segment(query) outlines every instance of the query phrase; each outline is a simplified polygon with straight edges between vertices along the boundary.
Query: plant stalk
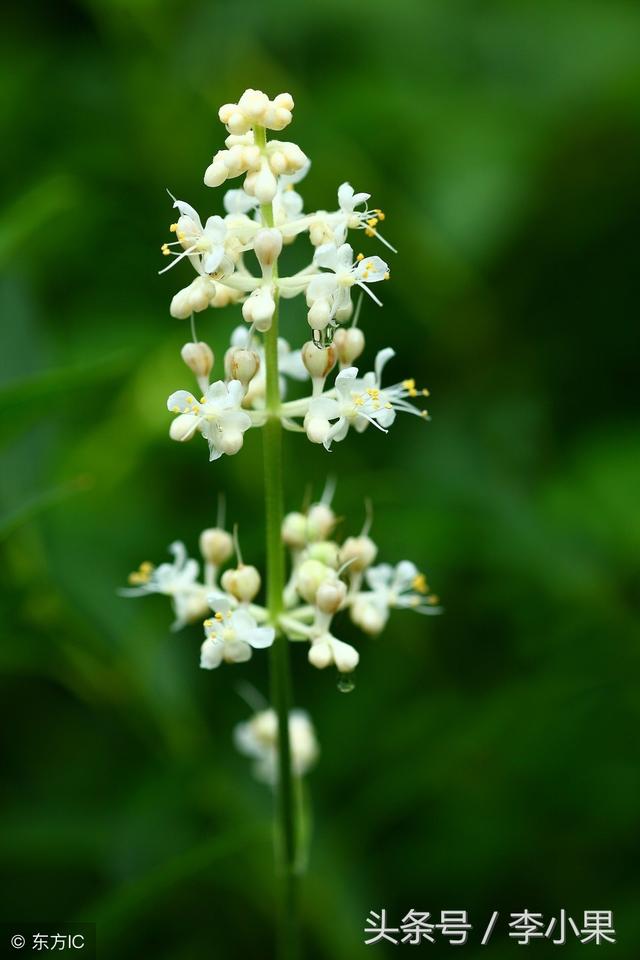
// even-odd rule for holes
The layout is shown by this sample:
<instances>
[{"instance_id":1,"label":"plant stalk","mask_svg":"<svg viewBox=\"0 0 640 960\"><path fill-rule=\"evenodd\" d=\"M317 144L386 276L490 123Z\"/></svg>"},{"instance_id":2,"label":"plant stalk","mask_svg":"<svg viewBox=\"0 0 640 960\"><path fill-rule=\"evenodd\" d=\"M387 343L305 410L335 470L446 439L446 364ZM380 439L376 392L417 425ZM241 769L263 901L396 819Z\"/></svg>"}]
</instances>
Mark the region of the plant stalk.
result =
<instances>
[{"instance_id":1,"label":"plant stalk","mask_svg":"<svg viewBox=\"0 0 640 960\"><path fill-rule=\"evenodd\" d=\"M283 433L280 417L280 396L278 358L278 327L279 309L276 265L274 269L275 298L276 306L271 328L265 335L266 399L267 421L263 429L264 443L264 474L266 530L267 607L270 621L276 629L276 637L270 652L271 701L278 718L278 781L276 786L277 868L281 890L278 922L278 955L281 960L295 960L298 956L299 933L298 912L298 849L299 831L295 784L291 766L291 750L289 734L289 713L291 706L291 683L288 640L279 626L285 583L285 560L281 532L283 517ZM261 205L262 222L267 227L273 226L273 207L270 203ZM256 144L263 146L266 142L265 131L255 128Z\"/></svg>"}]
</instances>

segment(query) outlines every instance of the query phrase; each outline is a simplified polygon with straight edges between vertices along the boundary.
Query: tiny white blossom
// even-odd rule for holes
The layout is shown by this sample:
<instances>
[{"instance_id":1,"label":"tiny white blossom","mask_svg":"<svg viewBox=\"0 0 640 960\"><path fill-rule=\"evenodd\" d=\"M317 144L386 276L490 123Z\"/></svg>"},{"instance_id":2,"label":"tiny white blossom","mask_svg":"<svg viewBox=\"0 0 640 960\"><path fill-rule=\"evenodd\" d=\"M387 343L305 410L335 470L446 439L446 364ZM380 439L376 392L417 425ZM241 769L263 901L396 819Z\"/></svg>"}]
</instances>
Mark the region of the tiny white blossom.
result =
<instances>
[{"instance_id":1,"label":"tiny white blossom","mask_svg":"<svg viewBox=\"0 0 640 960\"><path fill-rule=\"evenodd\" d=\"M363 229L367 236L376 237L393 252L398 252L377 230L378 223L385 218L384 212L378 208L371 210L367 208L366 203L370 198L371 194L362 192L355 192L349 183L345 182L338 188L338 203L340 213L336 216L337 221L334 230L335 243L344 243L349 229Z\"/></svg>"},{"instance_id":2,"label":"tiny white blossom","mask_svg":"<svg viewBox=\"0 0 640 960\"><path fill-rule=\"evenodd\" d=\"M345 314L351 309L351 289L355 284L363 290L381 307L381 302L369 288L368 284L387 279L389 275L388 265L378 256L354 259L353 248L347 242L337 246L333 242L318 246L314 255L314 264L326 271L313 277L307 287L308 322L313 329L322 330L337 317Z\"/></svg>"},{"instance_id":3,"label":"tiny white blossom","mask_svg":"<svg viewBox=\"0 0 640 960\"><path fill-rule=\"evenodd\" d=\"M423 614L436 614L442 612L437 605L438 599L435 595L430 593L425 577L411 561L401 561L395 567L385 563L369 568L365 573L365 579L371 591L364 591L356 595L351 606L351 619L367 633L377 634L385 627L391 609L410 609Z\"/></svg>"},{"instance_id":4,"label":"tiny white blossom","mask_svg":"<svg viewBox=\"0 0 640 960\"><path fill-rule=\"evenodd\" d=\"M168 398L167 405L169 411L178 414L172 425L171 432L172 438L178 440L189 440L198 430L209 443L210 460L216 460L225 453L230 455L237 453L243 444L243 433L251 427L252 422L250 416L240 408L244 397L244 389L239 380L232 380L227 384L223 381L217 381L210 385L199 403L189 391L180 390L175 392Z\"/></svg>"},{"instance_id":5,"label":"tiny white blossom","mask_svg":"<svg viewBox=\"0 0 640 960\"><path fill-rule=\"evenodd\" d=\"M309 662L319 669L323 669L334 663L340 673L352 672L359 663L359 653L354 647L338 639L327 631L312 639L308 654Z\"/></svg>"},{"instance_id":6,"label":"tiny white blossom","mask_svg":"<svg viewBox=\"0 0 640 960\"><path fill-rule=\"evenodd\" d=\"M233 260L226 254L227 226L224 219L219 216L210 216L203 225L199 215L193 207L185 202L174 198L174 207L178 208L180 215L177 222L171 225L171 231L176 233L177 240L163 244L162 250L164 254L173 257L172 262L159 273L163 273L175 266L178 262L187 257L191 260L197 272L202 275L217 274L221 276L233 272L234 266ZM171 250L173 246L181 247L180 252Z\"/></svg>"},{"instance_id":7,"label":"tiny white blossom","mask_svg":"<svg viewBox=\"0 0 640 960\"><path fill-rule=\"evenodd\" d=\"M274 709L266 709L255 714L249 721L237 725L234 731L234 742L239 751L255 760L254 771L256 778L271 785L277 783L278 765L278 720ZM295 776L302 777L313 765L317 759L319 751L314 728L309 715L303 710L292 710L289 714L289 733L292 770Z\"/></svg>"},{"instance_id":8,"label":"tiny white blossom","mask_svg":"<svg viewBox=\"0 0 640 960\"><path fill-rule=\"evenodd\" d=\"M209 596L209 602L215 613L214 617L207 619L204 624L206 638L201 647L201 667L205 669L214 669L224 661L238 663L248 661L252 655L252 649L261 649L271 646L275 637L275 630L271 627L260 627L247 608L240 606L233 609L229 597L219 594Z\"/></svg>"},{"instance_id":9,"label":"tiny white blossom","mask_svg":"<svg viewBox=\"0 0 640 960\"><path fill-rule=\"evenodd\" d=\"M349 367L340 371L335 380L335 396L323 395L310 400L304 422L308 437L312 442L321 443L328 449L333 441L341 441L347 434L351 425L360 433L371 423L385 433L395 420L396 411L409 412L427 419L427 413L418 409L405 399L429 395L427 390L418 391L412 378L386 388L381 387L382 372L387 362L395 353L390 347L377 352L374 370L358 378L358 368Z\"/></svg>"},{"instance_id":10,"label":"tiny white blossom","mask_svg":"<svg viewBox=\"0 0 640 960\"><path fill-rule=\"evenodd\" d=\"M165 562L156 567L148 562L143 562L138 570L129 575L130 587L120 591L123 596L139 596L147 594L162 594L170 597L176 617L171 629L177 629L205 614L207 608L206 595L206 588L198 582L199 564L195 559L189 558L184 543L175 540L168 549L174 558L173 562Z\"/></svg>"}]
</instances>

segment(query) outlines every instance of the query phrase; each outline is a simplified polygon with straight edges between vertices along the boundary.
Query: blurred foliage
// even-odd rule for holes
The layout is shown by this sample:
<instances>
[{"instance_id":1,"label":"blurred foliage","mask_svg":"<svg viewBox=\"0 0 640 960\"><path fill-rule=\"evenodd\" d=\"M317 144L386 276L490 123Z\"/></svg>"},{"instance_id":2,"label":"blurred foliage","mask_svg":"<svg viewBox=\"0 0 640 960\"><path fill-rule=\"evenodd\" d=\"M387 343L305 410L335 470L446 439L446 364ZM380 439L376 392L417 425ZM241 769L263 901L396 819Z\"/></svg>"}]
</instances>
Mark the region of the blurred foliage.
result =
<instances>
[{"instance_id":1,"label":"blurred foliage","mask_svg":"<svg viewBox=\"0 0 640 960\"><path fill-rule=\"evenodd\" d=\"M157 278L170 210L165 187L210 213L221 210L221 192L206 191L201 172L224 136L215 110L249 86L292 91L297 103L292 136L314 160L304 191L307 209L329 206L342 179L371 192L387 212L386 234L399 249L382 312L367 304L368 359L390 341L398 349L395 372L429 382L433 422L399 421L391 434L355 436L329 456L293 436L288 443L287 497L292 508L330 469L340 476L336 507L358 528L366 495L375 501L375 534L386 559L415 558L443 598L447 614L429 622L398 613L383 639L363 641L356 690L346 697L295 648L296 702L311 709L324 750L310 780L316 826L304 909L309 958L348 960L364 955L362 929L368 910L467 908L479 927L492 910L613 908L619 933L616 956L638 956L639 637L637 626L640 452L637 428L637 228L640 205L640 8L620 0L407 0L317 4L138 0L12 5L1 41L4 206L0 218L0 303L2 308L0 534L3 549L2 736L4 759L2 862L5 918L95 918L105 957L198 960L205 956L270 956L273 912L269 797L230 746L231 727L248 713L235 688L241 674L266 691L266 658L210 675L198 670L199 630L170 635L168 610L159 598L127 603L114 592L141 558L162 559L168 542L181 536L194 551L200 527L212 522L219 490L227 490L230 518L240 520L245 558L262 560L260 436L249 435L242 455L208 467L202 442L180 447L167 441L166 395L187 382L177 350L188 333L167 311L169 296L190 277L187 267ZM238 314L211 311L197 326L220 355ZM304 325L296 302L285 304L284 327L299 342ZM494 960L516 952L503 935L490 946ZM569 943L562 956L579 957L581 946Z\"/></svg>"}]
</instances>

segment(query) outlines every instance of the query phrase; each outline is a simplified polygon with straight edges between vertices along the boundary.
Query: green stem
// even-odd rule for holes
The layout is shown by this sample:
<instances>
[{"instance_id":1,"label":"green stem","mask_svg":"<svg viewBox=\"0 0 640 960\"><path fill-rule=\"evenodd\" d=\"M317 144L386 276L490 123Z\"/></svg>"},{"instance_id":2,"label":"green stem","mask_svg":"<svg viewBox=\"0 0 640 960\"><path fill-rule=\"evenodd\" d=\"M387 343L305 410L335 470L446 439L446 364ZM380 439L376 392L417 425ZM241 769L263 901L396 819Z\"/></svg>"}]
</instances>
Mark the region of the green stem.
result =
<instances>
[{"instance_id":1,"label":"green stem","mask_svg":"<svg viewBox=\"0 0 640 960\"><path fill-rule=\"evenodd\" d=\"M292 775L289 730L289 713L291 706L291 685L288 640L277 625L282 610L285 581L285 562L281 531L283 516L283 468L278 359L278 327L279 309L277 283L277 267L274 267L275 294L276 308L271 328L265 335L266 397L267 421L263 430L266 528L267 605L270 620L278 632L270 653L271 698L278 720L278 752L279 772L276 796L277 833L277 865L281 887L279 918L278 954L281 960L294 960L298 955L298 886L297 879L299 827L294 779ZM264 226L273 227L273 209L270 203L260 205ZM264 129L255 128L256 143L264 148L266 137Z\"/></svg>"}]
</instances>

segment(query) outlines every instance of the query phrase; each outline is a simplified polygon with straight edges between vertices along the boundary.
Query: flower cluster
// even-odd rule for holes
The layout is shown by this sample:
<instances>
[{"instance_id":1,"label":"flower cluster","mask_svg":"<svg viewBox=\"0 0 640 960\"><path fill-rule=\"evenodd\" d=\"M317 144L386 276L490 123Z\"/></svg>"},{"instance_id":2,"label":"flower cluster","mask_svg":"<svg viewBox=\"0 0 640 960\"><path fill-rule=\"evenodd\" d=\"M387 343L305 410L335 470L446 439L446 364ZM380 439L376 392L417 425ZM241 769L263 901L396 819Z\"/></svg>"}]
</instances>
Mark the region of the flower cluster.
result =
<instances>
[{"instance_id":1,"label":"flower cluster","mask_svg":"<svg viewBox=\"0 0 640 960\"><path fill-rule=\"evenodd\" d=\"M203 561L203 579L198 561L189 558L182 542L171 545L175 561L155 567L146 561L130 577L131 586L124 591L129 597L158 592L171 597L176 617L174 627L201 620L204 632L200 663L204 669L215 669L223 663L240 663L250 659L254 650L272 645L277 628L292 641L308 642L308 663L321 670L334 664L340 674L351 674L360 660L357 648L337 637L333 622L337 614L347 613L353 624L370 637L382 632L393 609L409 609L422 614L440 613L437 596L431 592L425 577L412 562L402 561L395 566L376 562L379 548L369 535L367 524L359 534L340 541L334 537L338 520L330 504L330 493L304 511L286 514L282 528L282 539L290 553L290 573L282 598L282 611L276 623L270 622L267 609L256 602L261 589L261 577L257 567L243 563L236 540L219 526L202 532L199 545ZM235 552L237 563L221 572Z\"/></svg>"},{"instance_id":2,"label":"flower cluster","mask_svg":"<svg viewBox=\"0 0 640 960\"><path fill-rule=\"evenodd\" d=\"M198 393L178 389L168 399L168 409L177 416L170 428L171 438L184 442L199 432L208 442L211 460L240 451L246 430L265 424L264 351L260 336L270 331L279 299L304 296L311 338L294 350L281 339L280 373L307 383L307 395L285 402L285 382L281 381L281 405L278 413L285 428L305 433L310 441L330 448L332 442L342 440L353 426L358 433L371 425L386 433L399 411L415 413L428 420L427 412L410 402L429 394L408 377L388 387L381 382L383 368L394 352L388 348L378 353L373 370L362 375L354 364L364 351L366 338L358 325L352 295L356 289L381 306L375 285L389 278L389 265L377 254L355 254L347 236L357 230L395 250L378 232L385 213L369 206L370 193L356 192L348 182L338 186L336 209L305 213L303 200L295 188L311 165L297 144L267 138L267 131L282 131L292 120L293 100L286 92L271 99L260 91L248 89L237 102L224 105L218 113L229 134L225 149L217 153L205 173L205 184L216 187L231 178L244 175L242 187L228 190L224 198L225 215L210 216L204 222L196 210L184 201L172 198L178 215L170 230L176 238L161 245L170 262L161 273L188 259L197 276L171 299L171 314L182 319L209 308L240 304L245 327L234 331L218 379L211 379L214 355L205 342L188 342L181 355L197 377ZM303 235L309 240L309 264L292 275L284 274L281 263L283 247Z\"/></svg>"},{"instance_id":3,"label":"flower cluster","mask_svg":"<svg viewBox=\"0 0 640 960\"><path fill-rule=\"evenodd\" d=\"M257 779L270 785L275 785L278 777L278 722L276 713L272 708L258 710L249 720L237 725L234 730L234 742L239 751L254 760L253 771ZM302 777L316 762L319 752L315 731L309 715L304 710L292 710L289 714L289 733L292 774L297 777Z\"/></svg>"}]
</instances>

